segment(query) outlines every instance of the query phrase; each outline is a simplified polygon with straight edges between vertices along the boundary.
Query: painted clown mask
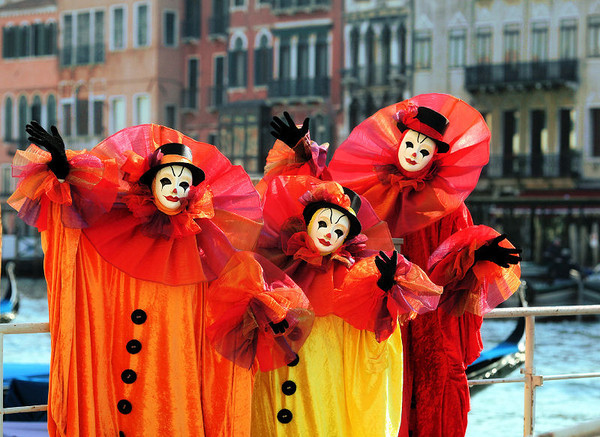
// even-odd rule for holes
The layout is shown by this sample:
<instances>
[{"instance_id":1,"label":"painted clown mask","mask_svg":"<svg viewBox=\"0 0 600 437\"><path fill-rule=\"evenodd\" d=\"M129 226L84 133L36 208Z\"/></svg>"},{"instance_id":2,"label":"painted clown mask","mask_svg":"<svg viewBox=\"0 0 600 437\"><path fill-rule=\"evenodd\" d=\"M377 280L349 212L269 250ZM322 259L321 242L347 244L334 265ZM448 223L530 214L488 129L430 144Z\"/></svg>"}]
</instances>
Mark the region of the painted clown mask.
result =
<instances>
[{"instance_id":1,"label":"painted clown mask","mask_svg":"<svg viewBox=\"0 0 600 437\"><path fill-rule=\"evenodd\" d=\"M190 169L181 165L169 165L158 170L152 183L152 190L157 207L163 212L170 215L179 213L183 208L182 200L187 198L190 189L193 184L193 176Z\"/></svg>"},{"instance_id":2,"label":"painted clown mask","mask_svg":"<svg viewBox=\"0 0 600 437\"><path fill-rule=\"evenodd\" d=\"M412 129L408 129L405 134L400 144L398 151L398 157L400 166L407 172L416 172L425 168L431 161L436 151L437 146L433 139Z\"/></svg>"},{"instance_id":3,"label":"painted clown mask","mask_svg":"<svg viewBox=\"0 0 600 437\"><path fill-rule=\"evenodd\" d=\"M307 227L307 232L320 254L323 256L336 252L344 243L350 232L350 220L345 214L338 210L333 208L325 207L317 210L313 215Z\"/></svg>"}]
</instances>

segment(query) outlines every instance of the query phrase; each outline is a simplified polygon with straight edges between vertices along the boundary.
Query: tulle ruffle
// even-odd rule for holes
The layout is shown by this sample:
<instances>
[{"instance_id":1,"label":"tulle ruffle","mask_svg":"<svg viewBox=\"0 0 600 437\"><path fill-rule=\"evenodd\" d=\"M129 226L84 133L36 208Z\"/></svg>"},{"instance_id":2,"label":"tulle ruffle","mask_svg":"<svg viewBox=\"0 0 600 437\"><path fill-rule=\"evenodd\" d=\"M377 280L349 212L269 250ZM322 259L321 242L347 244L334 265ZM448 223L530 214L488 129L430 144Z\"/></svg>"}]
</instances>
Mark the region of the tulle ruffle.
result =
<instances>
[{"instance_id":1,"label":"tulle ruffle","mask_svg":"<svg viewBox=\"0 0 600 437\"><path fill-rule=\"evenodd\" d=\"M212 319L216 320L208 329L208 336L217 351L230 360L245 368L250 368L257 359L261 371L267 371L288 364L296 358L296 353L301 347L309 333L315 316L309 309L308 300L300 288L287 276L266 259L257 254L246 252L238 252L231 258L218 279L212 282L209 289L209 311ZM285 319L290 324L283 334L274 334L269 323L279 323Z\"/></svg>"},{"instance_id":2,"label":"tulle ruffle","mask_svg":"<svg viewBox=\"0 0 600 437\"><path fill-rule=\"evenodd\" d=\"M48 167L51 157L49 153L32 144L26 151L17 151L13 163L13 177L20 179L16 189L8 200L9 204L18 211L18 216L29 225L37 227L41 232L47 228L47 208L51 202L61 205L63 225L70 228L84 228L110 209L117 195L118 183L118 174L115 160L101 158L92 152L66 150L66 154L70 169L65 181L61 182Z\"/></svg>"},{"instance_id":3,"label":"tulle ruffle","mask_svg":"<svg viewBox=\"0 0 600 437\"><path fill-rule=\"evenodd\" d=\"M443 94L423 94L382 109L358 125L349 136L337 149L328 169L335 180L368 198L378 215L388 222L392 235L401 236L422 228L455 210L471 192L477 183L482 168L488 161L490 132L481 114L463 101L452 96ZM412 104L428 107L439 112L450 121L442 140L450 145L449 152L436 154L428 173L409 176L402 173L398 160L397 151L403 135L396 126L395 113Z\"/></svg>"},{"instance_id":4,"label":"tulle ruffle","mask_svg":"<svg viewBox=\"0 0 600 437\"><path fill-rule=\"evenodd\" d=\"M369 330L375 332L378 341L382 341L388 338L393 332L397 325L436 308L442 292L442 288L431 281L422 269L415 264L411 263L400 255L398 261L395 277L395 285L386 293L376 285L380 275L373 257L364 259L355 264L346 277L340 290L336 291L334 307L334 312L356 328Z\"/></svg>"},{"instance_id":5,"label":"tulle ruffle","mask_svg":"<svg viewBox=\"0 0 600 437\"><path fill-rule=\"evenodd\" d=\"M439 306L452 315L462 315L465 311L481 316L485 314L510 297L518 288L520 284L520 264L510 265L507 269L489 261L479 261L474 265L474 256L476 250L499 235L495 230L486 226L480 225L466 228L455 233L444 241L432 254L428 263L429 275L432 281L445 287ZM507 248L515 248L509 241L505 240L499 244Z\"/></svg>"}]
</instances>

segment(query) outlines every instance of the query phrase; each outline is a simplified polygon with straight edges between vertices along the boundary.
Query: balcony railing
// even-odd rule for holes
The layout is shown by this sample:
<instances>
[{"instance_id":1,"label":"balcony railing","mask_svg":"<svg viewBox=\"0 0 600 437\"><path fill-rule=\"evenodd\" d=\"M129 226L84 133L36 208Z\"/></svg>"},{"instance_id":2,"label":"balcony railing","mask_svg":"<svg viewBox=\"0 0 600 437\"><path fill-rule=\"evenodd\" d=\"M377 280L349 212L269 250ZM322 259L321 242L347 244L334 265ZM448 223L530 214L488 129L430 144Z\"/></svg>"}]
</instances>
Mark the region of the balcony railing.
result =
<instances>
[{"instance_id":1,"label":"balcony railing","mask_svg":"<svg viewBox=\"0 0 600 437\"><path fill-rule=\"evenodd\" d=\"M210 92L210 106L215 107L220 107L227 103L227 89L224 85L217 86L211 87Z\"/></svg>"},{"instance_id":2,"label":"balcony railing","mask_svg":"<svg viewBox=\"0 0 600 437\"><path fill-rule=\"evenodd\" d=\"M318 78L282 79L273 80L269 83L268 96L272 98L295 97L319 97L323 98L329 96L330 92L330 77L320 77Z\"/></svg>"},{"instance_id":3,"label":"balcony railing","mask_svg":"<svg viewBox=\"0 0 600 437\"><path fill-rule=\"evenodd\" d=\"M275 13L292 13L298 10L310 10L327 8L331 6L331 0L272 0L272 11Z\"/></svg>"},{"instance_id":4,"label":"balcony railing","mask_svg":"<svg viewBox=\"0 0 600 437\"><path fill-rule=\"evenodd\" d=\"M209 18L209 34L213 36L226 36L229 25L229 15L224 14L220 15L214 15Z\"/></svg>"},{"instance_id":5,"label":"balcony railing","mask_svg":"<svg viewBox=\"0 0 600 437\"><path fill-rule=\"evenodd\" d=\"M189 88L187 89L183 89L181 94L182 104L182 108L186 110L194 110L198 109L198 96L199 94L198 89Z\"/></svg>"},{"instance_id":6,"label":"balcony railing","mask_svg":"<svg viewBox=\"0 0 600 437\"><path fill-rule=\"evenodd\" d=\"M72 46L64 46L59 50L61 66L67 66L86 65L103 63L105 60L105 48L104 43L97 43L95 44L91 44Z\"/></svg>"},{"instance_id":7,"label":"balcony railing","mask_svg":"<svg viewBox=\"0 0 600 437\"><path fill-rule=\"evenodd\" d=\"M387 66L377 65L368 67L366 66L356 66L352 68L343 70L343 79L346 84L355 84L363 87L367 86L378 86L393 85L398 80L404 78L407 69L406 66L391 65Z\"/></svg>"},{"instance_id":8,"label":"balcony railing","mask_svg":"<svg viewBox=\"0 0 600 437\"><path fill-rule=\"evenodd\" d=\"M536 157L529 155L504 156L502 155L490 155L489 163L483 169L482 176L489 177L507 177L511 178L520 177L576 177L580 174L581 159L580 155L575 153L567 156L556 154L546 154Z\"/></svg>"},{"instance_id":9,"label":"balcony railing","mask_svg":"<svg viewBox=\"0 0 600 437\"><path fill-rule=\"evenodd\" d=\"M182 22L182 38L187 39L199 39L201 35L200 23L200 19L197 17L186 17Z\"/></svg>"},{"instance_id":10,"label":"balcony railing","mask_svg":"<svg viewBox=\"0 0 600 437\"><path fill-rule=\"evenodd\" d=\"M578 82L578 60L558 60L554 61L544 61L498 64L489 64L466 67L465 86L469 92L488 89L501 89L511 86L533 87L538 86L553 87L562 86L571 82Z\"/></svg>"}]
</instances>

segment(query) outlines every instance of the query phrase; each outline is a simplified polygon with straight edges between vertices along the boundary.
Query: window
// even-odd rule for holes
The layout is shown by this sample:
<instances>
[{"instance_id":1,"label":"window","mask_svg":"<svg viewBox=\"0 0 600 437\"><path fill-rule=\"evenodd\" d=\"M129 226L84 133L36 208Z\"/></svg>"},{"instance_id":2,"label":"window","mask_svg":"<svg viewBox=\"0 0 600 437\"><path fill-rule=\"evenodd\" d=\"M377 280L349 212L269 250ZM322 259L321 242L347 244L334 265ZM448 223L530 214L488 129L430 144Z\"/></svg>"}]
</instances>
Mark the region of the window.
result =
<instances>
[{"instance_id":1,"label":"window","mask_svg":"<svg viewBox=\"0 0 600 437\"><path fill-rule=\"evenodd\" d=\"M214 87L211 102L212 106L221 106L226 100L225 74L225 58L222 56L216 56L214 59L214 72L213 79Z\"/></svg>"},{"instance_id":2,"label":"window","mask_svg":"<svg viewBox=\"0 0 600 437\"><path fill-rule=\"evenodd\" d=\"M3 58L8 59L15 57L15 31L14 33L15 28L12 26L7 26L3 28L2 36L3 35L2 40L3 44L2 48Z\"/></svg>"},{"instance_id":3,"label":"window","mask_svg":"<svg viewBox=\"0 0 600 437\"><path fill-rule=\"evenodd\" d=\"M43 23L34 23L32 27L32 51L31 56L40 56L43 54L44 46L44 27Z\"/></svg>"},{"instance_id":4,"label":"window","mask_svg":"<svg viewBox=\"0 0 600 437\"><path fill-rule=\"evenodd\" d=\"M126 112L126 102L124 97L120 96L116 97L113 97L110 102L110 110L109 119L110 135L125 128L127 123Z\"/></svg>"},{"instance_id":5,"label":"window","mask_svg":"<svg viewBox=\"0 0 600 437\"><path fill-rule=\"evenodd\" d=\"M350 59L350 65L347 67L351 68L349 73L354 77L357 77L358 73L359 65L359 56L360 36L360 32L357 27L353 27L349 34L350 46L350 53L349 51Z\"/></svg>"},{"instance_id":6,"label":"window","mask_svg":"<svg viewBox=\"0 0 600 437\"><path fill-rule=\"evenodd\" d=\"M547 60L548 54L548 25L545 23L534 23L532 27L532 43L531 41L532 59L534 61L543 61Z\"/></svg>"},{"instance_id":7,"label":"window","mask_svg":"<svg viewBox=\"0 0 600 437\"><path fill-rule=\"evenodd\" d=\"M175 11L164 11L163 20L163 43L165 47L177 47L177 16Z\"/></svg>"},{"instance_id":8,"label":"window","mask_svg":"<svg viewBox=\"0 0 600 437\"><path fill-rule=\"evenodd\" d=\"M91 50L90 39L90 12L81 12L77 14L77 28L76 43L77 47L76 54L76 63L80 65L90 63L90 54Z\"/></svg>"},{"instance_id":9,"label":"window","mask_svg":"<svg viewBox=\"0 0 600 437\"><path fill-rule=\"evenodd\" d=\"M588 56L593 57L600 57L600 15L596 15L588 17Z\"/></svg>"},{"instance_id":10,"label":"window","mask_svg":"<svg viewBox=\"0 0 600 437\"><path fill-rule=\"evenodd\" d=\"M291 54L290 39L282 37L279 50L280 50L279 57L279 78L284 81L290 79L291 73Z\"/></svg>"},{"instance_id":11,"label":"window","mask_svg":"<svg viewBox=\"0 0 600 437\"><path fill-rule=\"evenodd\" d=\"M200 0L185 0L185 17L183 23L183 34L182 34L184 38L194 38L199 39L201 35L200 33L201 15L201 5Z\"/></svg>"},{"instance_id":12,"label":"window","mask_svg":"<svg viewBox=\"0 0 600 437\"><path fill-rule=\"evenodd\" d=\"M57 124L57 107L56 100L55 96L51 94L51 95L48 96L47 103L47 126L49 127L54 125L55 127Z\"/></svg>"},{"instance_id":13,"label":"window","mask_svg":"<svg viewBox=\"0 0 600 437\"><path fill-rule=\"evenodd\" d=\"M141 94L134 96L134 124L145 124L151 122L150 109L150 99L149 95Z\"/></svg>"},{"instance_id":14,"label":"window","mask_svg":"<svg viewBox=\"0 0 600 437\"><path fill-rule=\"evenodd\" d=\"M2 181L1 194L4 196L10 196L14 190L15 181L12 176L12 169L10 164L2 164L0 168Z\"/></svg>"},{"instance_id":15,"label":"window","mask_svg":"<svg viewBox=\"0 0 600 437\"><path fill-rule=\"evenodd\" d=\"M17 124L19 142L24 143L26 137L25 126L31 119L28 108L27 100L25 96L21 96L19 99L18 108L18 126Z\"/></svg>"},{"instance_id":16,"label":"window","mask_svg":"<svg viewBox=\"0 0 600 437\"><path fill-rule=\"evenodd\" d=\"M104 11L96 11L94 15L94 31L93 62L98 63L104 62L104 47L105 43L104 38Z\"/></svg>"},{"instance_id":17,"label":"window","mask_svg":"<svg viewBox=\"0 0 600 437\"><path fill-rule=\"evenodd\" d=\"M431 51L432 37L429 31L421 31L416 33L415 38L415 69L427 69L431 68Z\"/></svg>"},{"instance_id":18,"label":"window","mask_svg":"<svg viewBox=\"0 0 600 437\"><path fill-rule=\"evenodd\" d=\"M575 59L577 55L577 21L574 19L565 19L560 21L559 46L559 55L560 59Z\"/></svg>"},{"instance_id":19,"label":"window","mask_svg":"<svg viewBox=\"0 0 600 437\"><path fill-rule=\"evenodd\" d=\"M247 66L247 53L244 47L244 43L241 37L238 37L233 44L233 49L229 53L229 87L245 87L247 82L246 74Z\"/></svg>"},{"instance_id":20,"label":"window","mask_svg":"<svg viewBox=\"0 0 600 437\"><path fill-rule=\"evenodd\" d=\"M89 135L89 102L86 91L79 88L76 93L75 109L76 133L77 136L85 136Z\"/></svg>"},{"instance_id":21,"label":"window","mask_svg":"<svg viewBox=\"0 0 600 437\"><path fill-rule=\"evenodd\" d=\"M62 52L61 61L64 66L72 65L73 61L73 16L69 14L63 16L63 25L62 34L63 38L62 43Z\"/></svg>"},{"instance_id":22,"label":"window","mask_svg":"<svg viewBox=\"0 0 600 437\"><path fill-rule=\"evenodd\" d=\"M17 52L17 57L23 57L30 56L31 52L30 51L31 29L29 25L23 25L19 27L18 33Z\"/></svg>"},{"instance_id":23,"label":"window","mask_svg":"<svg viewBox=\"0 0 600 437\"><path fill-rule=\"evenodd\" d=\"M72 136L72 132L73 110L73 106L71 102L62 102L62 128L61 130L64 136L68 137Z\"/></svg>"},{"instance_id":24,"label":"window","mask_svg":"<svg viewBox=\"0 0 600 437\"><path fill-rule=\"evenodd\" d=\"M247 0L233 0L233 6L236 7L244 7L245 5L245 1Z\"/></svg>"},{"instance_id":25,"label":"window","mask_svg":"<svg viewBox=\"0 0 600 437\"><path fill-rule=\"evenodd\" d=\"M315 49L316 65L315 76L318 78L329 78L329 48L326 33L320 33L317 37L316 45Z\"/></svg>"},{"instance_id":26,"label":"window","mask_svg":"<svg viewBox=\"0 0 600 437\"><path fill-rule=\"evenodd\" d=\"M593 108L589 111L591 111L591 117L592 139L592 145L591 149L593 157L600 157L600 108Z\"/></svg>"},{"instance_id":27,"label":"window","mask_svg":"<svg viewBox=\"0 0 600 437\"><path fill-rule=\"evenodd\" d=\"M7 97L5 101L4 110L4 140L8 142L13 141L13 101L11 97Z\"/></svg>"},{"instance_id":28,"label":"window","mask_svg":"<svg viewBox=\"0 0 600 437\"><path fill-rule=\"evenodd\" d=\"M134 11L134 27L135 31L134 36L134 47L144 47L149 46L150 40L149 12L149 8L148 4L141 3L143 4L136 4Z\"/></svg>"},{"instance_id":29,"label":"window","mask_svg":"<svg viewBox=\"0 0 600 437\"><path fill-rule=\"evenodd\" d=\"M382 30L381 35L381 54L382 60L381 59L383 75L386 81L391 71L391 33L389 28L386 24Z\"/></svg>"},{"instance_id":30,"label":"window","mask_svg":"<svg viewBox=\"0 0 600 437\"><path fill-rule=\"evenodd\" d=\"M104 100L101 98L94 98L92 105L93 115L92 122L93 120L92 135L99 137L104 137Z\"/></svg>"},{"instance_id":31,"label":"window","mask_svg":"<svg viewBox=\"0 0 600 437\"><path fill-rule=\"evenodd\" d=\"M297 78L300 80L307 79L309 76L309 56L308 39L308 35L304 34L299 37L297 48Z\"/></svg>"},{"instance_id":32,"label":"window","mask_svg":"<svg viewBox=\"0 0 600 437\"><path fill-rule=\"evenodd\" d=\"M170 127L175 129L177 128L176 117L176 105L172 104L168 104L166 105L165 106L165 126Z\"/></svg>"},{"instance_id":33,"label":"window","mask_svg":"<svg viewBox=\"0 0 600 437\"><path fill-rule=\"evenodd\" d=\"M255 49L255 71L254 78L256 86L266 85L270 79L272 64L272 52L269 46L268 38L265 34L260 37L260 42L258 48Z\"/></svg>"},{"instance_id":34,"label":"window","mask_svg":"<svg viewBox=\"0 0 600 437\"><path fill-rule=\"evenodd\" d=\"M42 123L42 103L41 99L39 95L35 95L32 102L31 109L31 120L34 120L38 122L38 123Z\"/></svg>"},{"instance_id":35,"label":"window","mask_svg":"<svg viewBox=\"0 0 600 437\"><path fill-rule=\"evenodd\" d=\"M492 28L478 28L476 35L476 52L475 56L477 64L490 64L492 57Z\"/></svg>"},{"instance_id":36,"label":"window","mask_svg":"<svg viewBox=\"0 0 600 437\"><path fill-rule=\"evenodd\" d=\"M199 62L197 58L189 58L187 68L187 88L185 91L185 96L184 107L192 109L196 109L198 106L198 82L199 66Z\"/></svg>"},{"instance_id":37,"label":"window","mask_svg":"<svg viewBox=\"0 0 600 437\"><path fill-rule=\"evenodd\" d=\"M511 24L504 27L504 63L515 63L519 61L520 37L520 31L518 25L513 25Z\"/></svg>"},{"instance_id":38,"label":"window","mask_svg":"<svg viewBox=\"0 0 600 437\"><path fill-rule=\"evenodd\" d=\"M450 31L449 38L449 60L448 58L449 67L463 67L465 64L466 33L466 29L455 29Z\"/></svg>"},{"instance_id":39,"label":"window","mask_svg":"<svg viewBox=\"0 0 600 437\"><path fill-rule=\"evenodd\" d=\"M57 30L56 32L57 27L55 22L48 22L44 27L45 36L44 37L44 46L43 55L52 55L56 54L56 40Z\"/></svg>"},{"instance_id":40,"label":"window","mask_svg":"<svg viewBox=\"0 0 600 437\"><path fill-rule=\"evenodd\" d=\"M104 12L100 10L92 11L87 10L74 13L68 13L63 15L62 47L61 62L63 66L76 65L85 65L104 62ZM50 23L49 32L55 34L55 25ZM53 37L47 50L53 50L54 41Z\"/></svg>"},{"instance_id":41,"label":"window","mask_svg":"<svg viewBox=\"0 0 600 437\"><path fill-rule=\"evenodd\" d=\"M110 46L113 51L125 49L126 45L126 38L127 32L126 21L126 12L125 7L121 6L117 6L112 9L111 16L111 31Z\"/></svg>"}]
</instances>

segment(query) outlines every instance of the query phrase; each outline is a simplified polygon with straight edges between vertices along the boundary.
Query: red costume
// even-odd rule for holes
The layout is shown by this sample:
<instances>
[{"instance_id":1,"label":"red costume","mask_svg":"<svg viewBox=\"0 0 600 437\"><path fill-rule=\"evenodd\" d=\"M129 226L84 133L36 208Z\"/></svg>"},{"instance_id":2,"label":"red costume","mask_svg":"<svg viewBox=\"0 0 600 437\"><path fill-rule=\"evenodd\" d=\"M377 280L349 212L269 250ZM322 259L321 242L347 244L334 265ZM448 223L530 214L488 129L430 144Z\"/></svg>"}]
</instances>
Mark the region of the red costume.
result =
<instances>
[{"instance_id":1,"label":"red costume","mask_svg":"<svg viewBox=\"0 0 600 437\"><path fill-rule=\"evenodd\" d=\"M474 227L469 211L463 202L476 185L481 169L488 162L490 133L481 115L466 103L449 95L425 94L384 108L360 124L338 148L328 168L334 179L363 195L370 201L379 217L388 223L393 237L403 237L402 253L412 262L426 270L433 281L444 288L439 308L435 311L420 315L402 327L405 356L405 372L402 426L400 436L407 436L410 428L413 436L463 436L466 431L469 394L465 371L467 365L477 358L482 348L480 329L483 314L507 298L518 287L520 271L518 265L502 268L488 261L475 262L475 251L499 234L489 228L481 226ZM410 129L425 135L438 143L438 150L425 168L412 173L403 169L399 161L399 144ZM441 133L419 120L419 107L426 107L444 116L448 122L446 131ZM503 247L513 247L505 241Z\"/></svg>"},{"instance_id":2,"label":"red costume","mask_svg":"<svg viewBox=\"0 0 600 437\"><path fill-rule=\"evenodd\" d=\"M52 339L48 417L48 429L51 436L147 436L151 435L238 436L249 435L253 371L235 365L215 351L208 339L211 324L229 329L229 339L242 332L236 339L244 345L243 362L249 367L262 358L261 367L272 368L290 361L290 352L269 334L268 322L277 323L296 312L305 314L306 298L293 282L270 263L249 252L241 252L235 249L252 249L261 227L262 216L259 199L247 174L238 166L233 166L213 145L197 142L171 129L155 125L141 125L118 132L88 152L65 152L70 172L62 182L49 170L50 154L33 145L15 156L14 175L22 179L9 203L19 211L19 216L42 231ZM191 187L178 212L169 216L156 204L150 187L138 182L164 156L154 151L163 144L186 145L193 153L193 165L204 170L205 180ZM306 336L296 328L296 344ZM225 300L236 303L231 306L221 304Z\"/></svg>"}]
</instances>

